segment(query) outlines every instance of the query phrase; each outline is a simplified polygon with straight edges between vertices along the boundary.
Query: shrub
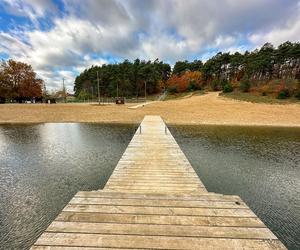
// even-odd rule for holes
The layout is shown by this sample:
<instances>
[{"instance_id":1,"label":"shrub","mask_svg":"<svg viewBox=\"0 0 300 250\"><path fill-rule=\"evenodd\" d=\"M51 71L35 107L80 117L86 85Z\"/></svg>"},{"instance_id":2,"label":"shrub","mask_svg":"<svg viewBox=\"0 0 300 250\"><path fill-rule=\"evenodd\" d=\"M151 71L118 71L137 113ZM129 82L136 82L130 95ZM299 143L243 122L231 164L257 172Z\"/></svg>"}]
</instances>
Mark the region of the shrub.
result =
<instances>
[{"instance_id":1,"label":"shrub","mask_svg":"<svg viewBox=\"0 0 300 250\"><path fill-rule=\"evenodd\" d=\"M78 95L77 98L79 100L86 100L90 98L90 94L85 90L81 90Z\"/></svg>"},{"instance_id":2,"label":"shrub","mask_svg":"<svg viewBox=\"0 0 300 250\"><path fill-rule=\"evenodd\" d=\"M290 94L288 89L286 88L282 89L278 92L277 98L280 99L285 99L291 96L290 95Z\"/></svg>"},{"instance_id":3,"label":"shrub","mask_svg":"<svg viewBox=\"0 0 300 250\"><path fill-rule=\"evenodd\" d=\"M300 89L296 92L295 97L300 100Z\"/></svg>"},{"instance_id":4,"label":"shrub","mask_svg":"<svg viewBox=\"0 0 300 250\"><path fill-rule=\"evenodd\" d=\"M226 93L234 91L233 90L232 84L231 83L227 83L223 88L223 92Z\"/></svg>"},{"instance_id":5,"label":"shrub","mask_svg":"<svg viewBox=\"0 0 300 250\"><path fill-rule=\"evenodd\" d=\"M267 96L268 93L270 93L270 89L269 85L265 84L263 85L261 85L259 89L259 91L260 91L262 96Z\"/></svg>"},{"instance_id":6,"label":"shrub","mask_svg":"<svg viewBox=\"0 0 300 250\"><path fill-rule=\"evenodd\" d=\"M223 90L224 88L224 87L230 82L226 79L222 79L220 83L220 84L222 88Z\"/></svg>"},{"instance_id":7,"label":"shrub","mask_svg":"<svg viewBox=\"0 0 300 250\"><path fill-rule=\"evenodd\" d=\"M251 88L250 81L249 79L245 78L246 79L242 79L242 80L239 87L242 92L249 92L250 86Z\"/></svg>"},{"instance_id":8,"label":"shrub","mask_svg":"<svg viewBox=\"0 0 300 250\"><path fill-rule=\"evenodd\" d=\"M217 79L214 79L211 83L210 85L211 89L211 90L215 91L219 90L219 84Z\"/></svg>"},{"instance_id":9,"label":"shrub","mask_svg":"<svg viewBox=\"0 0 300 250\"><path fill-rule=\"evenodd\" d=\"M197 87L194 81L191 81L188 86L188 91L194 91L198 88Z\"/></svg>"},{"instance_id":10,"label":"shrub","mask_svg":"<svg viewBox=\"0 0 300 250\"><path fill-rule=\"evenodd\" d=\"M289 97L290 97L290 92L286 85L285 86L285 82L281 82L283 83L280 83L275 93L277 93L277 98L280 99L285 99Z\"/></svg>"},{"instance_id":11,"label":"shrub","mask_svg":"<svg viewBox=\"0 0 300 250\"><path fill-rule=\"evenodd\" d=\"M300 100L300 81L298 80L297 79L297 84L295 88L295 92L294 96L299 100Z\"/></svg>"},{"instance_id":12,"label":"shrub","mask_svg":"<svg viewBox=\"0 0 300 250\"><path fill-rule=\"evenodd\" d=\"M177 86L172 86L168 88L169 93L172 94L178 93L177 88Z\"/></svg>"}]
</instances>

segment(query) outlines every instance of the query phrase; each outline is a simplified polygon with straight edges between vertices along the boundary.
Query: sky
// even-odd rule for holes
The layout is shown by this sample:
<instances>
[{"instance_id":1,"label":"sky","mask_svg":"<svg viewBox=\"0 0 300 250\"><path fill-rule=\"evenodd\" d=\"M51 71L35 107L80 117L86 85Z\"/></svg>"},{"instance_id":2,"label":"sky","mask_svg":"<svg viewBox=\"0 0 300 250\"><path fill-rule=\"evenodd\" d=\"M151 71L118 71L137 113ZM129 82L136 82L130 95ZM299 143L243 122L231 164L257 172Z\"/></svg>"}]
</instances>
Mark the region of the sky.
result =
<instances>
[{"instance_id":1,"label":"sky","mask_svg":"<svg viewBox=\"0 0 300 250\"><path fill-rule=\"evenodd\" d=\"M220 51L228 52L252 50L269 41L276 46L288 40L292 42L300 42L300 0L0 0L0 59L6 60L10 58L31 64L39 77L45 81L48 90L59 90L62 86L63 77L68 91L72 91L75 77L86 68L96 65L121 62L125 59L133 60L137 58L145 60L153 60L157 58L173 65L179 60L193 60L197 59L206 60Z\"/></svg>"}]
</instances>

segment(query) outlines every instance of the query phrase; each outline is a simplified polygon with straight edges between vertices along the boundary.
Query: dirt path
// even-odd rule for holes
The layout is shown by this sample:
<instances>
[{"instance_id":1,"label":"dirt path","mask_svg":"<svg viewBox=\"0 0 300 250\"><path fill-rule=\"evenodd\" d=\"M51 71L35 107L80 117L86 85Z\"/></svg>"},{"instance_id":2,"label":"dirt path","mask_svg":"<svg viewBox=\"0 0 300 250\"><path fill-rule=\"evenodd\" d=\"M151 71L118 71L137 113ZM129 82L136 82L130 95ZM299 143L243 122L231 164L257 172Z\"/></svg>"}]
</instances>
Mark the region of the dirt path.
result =
<instances>
[{"instance_id":1,"label":"dirt path","mask_svg":"<svg viewBox=\"0 0 300 250\"><path fill-rule=\"evenodd\" d=\"M228 99L229 98L219 97L217 92L212 92L205 95L175 100L153 103L149 105L135 109L128 109L128 107L134 105L108 105L102 106L87 104L55 104L51 105L45 104L10 104L0 105L0 123L37 122L108 122L131 123L139 123L145 115L160 115L167 123L178 124L216 124L239 125L262 125L285 126L300 126L300 105L296 104L288 104L284 105L276 104L264 104L252 103Z\"/></svg>"}]
</instances>

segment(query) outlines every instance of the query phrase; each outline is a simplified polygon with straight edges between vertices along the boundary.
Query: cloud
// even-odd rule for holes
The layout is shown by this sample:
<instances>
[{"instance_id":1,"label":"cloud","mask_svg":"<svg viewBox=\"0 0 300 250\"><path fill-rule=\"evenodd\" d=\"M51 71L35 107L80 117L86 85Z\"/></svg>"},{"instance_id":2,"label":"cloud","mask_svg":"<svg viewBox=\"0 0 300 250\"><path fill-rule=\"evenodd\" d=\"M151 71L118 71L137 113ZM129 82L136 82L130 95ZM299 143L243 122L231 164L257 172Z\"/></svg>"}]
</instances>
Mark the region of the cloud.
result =
<instances>
[{"instance_id":1,"label":"cloud","mask_svg":"<svg viewBox=\"0 0 300 250\"><path fill-rule=\"evenodd\" d=\"M276 46L277 46L286 41L297 42L299 42L300 38L300 6L298 3L298 7L297 10L298 14L295 18L287 20L287 21L284 26L277 27L269 31L264 33L262 32L256 33L249 35L249 39L252 43L257 45L260 46L269 41L270 41Z\"/></svg>"},{"instance_id":2,"label":"cloud","mask_svg":"<svg viewBox=\"0 0 300 250\"><path fill-rule=\"evenodd\" d=\"M22 57L30 50L30 46L21 41L19 38L11 34L4 32L0 32L0 42L1 40L0 48L0 52L8 54L12 57L18 58Z\"/></svg>"},{"instance_id":3,"label":"cloud","mask_svg":"<svg viewBox=\"0 0 300 250\"><path fill-rule=\"evenodd\" d=\"M75 76L87 67L97 64L108 63L115 60L142 58L146 60L159 58L173 64L177 60L201 58L206 59L217 51L244 51L261 45L266 42L270 42L276 45L287 40L299 41L300 27L299 0L255 0L249 1L231 0L225 0L221 2L217 0L191 0L187 1L177 0L149 0L145 1L135 0L63 0L61 6L49 0L4 0L0 4L4 7L6 15L10 15L12 22L18 22L14 17L22 17L27 19L34 25L29 28L28 23L15 25L13 30L5 31L0 29L0 53L4 53L15 59L30 63L42 78L46 81L50 88L57 88L61 86L62 77L66 78L67 86L71 90ZM52 23L45 29L41 28L44 22Z\"/></svg>"},{"instance_id":4,"label":"cloud","mask_svg":"<svg viewBox=\"0 0 300 250\"><path fill-rule=\"evenodd\" d=\"M8 54L13 58L32 64L37 73L51 86L56 89L59 86L58 81L58 77L64 76L59 72L64 72L65 68L74 73L64 77L73 82L76 75L85 68L97 64L107 63L107 60L98 55L95 59L90 55L97 53L104 55L108 50L126 56L127 51L133 48L126 32L127 28L121 25L106 27L94 24L89 21L77 19L73 17L62 19L58 19L54 20L54 28L48 31L36 30L8 34L10 33L0 32L0 39L3 41L0 46L0 51ZM49 74L44 73L49 72Z\"/></svg>"},{"instance_id":5,"label":"cloud","mask_svg":"<svg viewBox=\"0 0 300 250\"><path fill-rule=\"evenodd\" d=\"M91 0L85 0L83 5L82 0L64 0L66 12L70 15L75 16L81 19L85 19L97 24L108 26L118 25L122 23L128 24L131 20L129 14L121 3L121 2L109 0L103 0L99 1Z\"/></svg>"},{"instance_id":6,"label":"cloud","mask_svg":"<svg viewBox=\"0 0 300 250\"><path fill-rule=\"evenodd\" d=\"M141 45L135 52L131 58L138 58L146 60L153 60L158 59L167 61L172 62L185 58L190 53L190 49L185 41L176 39L176 37L171 35L165 34L162 31L161 33L153 34L147 36L141 35L140 40Z\"/></svg>"},{"instance_id":7,"label":"cloud","mask_svg":"<svg viewBox=\"0 0 300 250\"><path fill-rule=\"evenodd\" d=\"M51 0L3 0L2 6L4 7L7 12L16 16L21 16L30 18L34 23L36 23L38 18L45 17L46 13L56 12L57 10L56 6L55 6Z\"/></svg>"}]
</instances>

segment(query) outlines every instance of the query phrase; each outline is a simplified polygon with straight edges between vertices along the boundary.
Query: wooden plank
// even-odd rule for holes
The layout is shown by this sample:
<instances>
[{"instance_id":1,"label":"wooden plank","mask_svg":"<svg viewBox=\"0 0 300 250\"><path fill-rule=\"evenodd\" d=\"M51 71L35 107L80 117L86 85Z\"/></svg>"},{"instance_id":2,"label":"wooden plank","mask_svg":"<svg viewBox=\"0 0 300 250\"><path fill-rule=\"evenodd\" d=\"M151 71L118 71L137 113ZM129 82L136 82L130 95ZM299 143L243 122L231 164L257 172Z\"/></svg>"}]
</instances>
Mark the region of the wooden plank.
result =
<instances>
[{"instance_id":1,"label":"wooden plank","mask_svg":"<svg viewBox=\"0 0 300 250\"><path fill-rule=\"evenodd\" d=\"M124 192L131 193L149 194L163 194L161 193L168 194L188 194L192 192L201 192L201 190L200 189L188 190L177 189L175 190L163 190L147 189L124 189ZM120 189L108 189L113 192L114 191L119 192ZM206 192L206 190L202 191L205 192Z\"/></svg>"},{"instance_id":2,"label":"wooden plank","mask_svg":"<svg viewBox=\"0 0 300 250\"><path fill-rule=\"evenodd\" d=\"M107 187L112 188L112 187L119 188L131 188L129 187L138 188L151 188L156 187L157 189L157 183L153 183L149 182L150 183L136 183L132 184L125 182L119 181L121 182L111 182L107 184ZM189 189L190 188L205 188L199 183L194 184L192 183L187 184L185 183L161 183L159 187L160 188L183 188Z\"/></svg>"},{"instance_id":3,"label":"wooden plank","mask_svg":"<svg viewBox=\"0 0 300 250\"><path fill-rule=\"evenodd\" d=\"M178 189L174 189L168 188L170 189L164 188L159 189L151 188L147 188L143 189L139 188L123 188L124 192L131 193L139 193L144 194L142 193L148 194L155 193L160 194L164 193L165 194L179 194L177 193L186 194L193 192L206 192L206 190L198 188L191 189L186 189L180 188L182 189L176 188ZM108 190L119 192L120 188L111 188Z\"/></svg>"},{"instance_id":4,"label":"wooden plank","mask_svg":"<svg viewBox=\"0 0 300 250\"><path fill-rule=\"evenodd\" d=\"M188 181L190 186L190 184L195 184L200 185L202 184L197 181L192 179L183 181L184 180L178 179L169 178L167 179L157 179L143 178L142 180L140 179L136 181L133 181L132 179L121 177L120 179L116 179L116 178L108 180L108 184L115 183L126 183L127 185L140 184L156 184L160 183L165 184L165 183L174 184L186 184L186 181Z\"/></svg>"},{"instance_id":5,"label":"wooden plank","mask_svg":"<svg viewBox=\"0 0 300 250\"><path fill-rule=\"evenodd\" d=\"M267 228L253 228L223 227L193 226L171 225L135 224L122 224L100 223L69 222L54 221L47 229L46 232L79 233L106 234L135 235L167 236L190 237L210 237L220 238L259 239L277 239Z\"/></svg>"},{"instance_id":6,"label":"wooden plank","mask_svg":"<svg viewBox=\"0 0 300 250\"><path fill-rule=\"evenodd\" d=\"M35 246L35 245L31 247L31 250L82 250L82 247L66 246L44 246ZM105 249L107 250L107 248L97 247L84 247L84 250L98 250ZM109 248L109 250L133 250L133 249L137 250L139 248Z\"/></svg>"},{"instance_id":7,"label":"wooden plank","mask_svg":"<svg viewBox=\"0 0 300 250\"><path fill-rule=\"evenodd\" d=\"M197 177L198 176L194 173L190 171L187 171L183 169L176 170L176 171L171 169L167 170L155 169L147 170L137 169L132 166L129 168L125 168L127 169L121 168L114 171L114 174L121 174L125 173L129 174L131 173L144 174L152 174L154 173L162 175L168 174L187 175L195 177Z\"/></svg>"},{"instance_id":8,"label":"wooden plank","mask_svg":"<svg viewBox=\"0 0 300 250\"><path fill-rule=\"evenodd\" d=\"M253 227L257 228L266 226L256 217L235 217L205 216L195 216L157 215L122 214L92 213L72 212L62 211L55 220L58 221L86 222L109 223L117 223L146 224L174 225L187 225L210 226L219 226L242 227Z\"/></svg>"},{"instance_id":9,"label":"wooden plank","mask_svg":"<svg viewBox=\"0 0 300 250\"><path fill-rule=\"evenodd\" d=\"M263 250L284 249L278 241L263 240L241 239L208 238L178 237L168 237L162 236L158 237L152 236L144 236L118 235L118 237L115 235L91 234L69 233L52 233L46 232L37 240L36 245L52 245L65 246L88 247L102 247L137 248L160 249L199 249L199 246L204 246L208 249L261 249Z\"/></svg>"},{"instance_id":10,"label":"wooden plank","mask_svg":"<svg viewBox=\"0 0 300 250\"><path fill-rule=\"evenodd\" d=\"M180 177L178 178L185 177L192 177L194 176L188 173L171 173L173 172L167 173L155 173L157 172L150 173L144 174L146 173L141 173L135 172L137 173L131 172L133 173L127 172L117 172L113 175L120 178L124 176L127 177L131 177L133 181L136 177L137 180L142 177L152 177L154 178L167 177L171 178L176 177Z\"/></svg>"},{"instance_id":11,"label":"wooden plank","mask_svg":"<svg viewBox=\"0 0 300 250\"><path fill-rule=\"evenodd\" d=\"M177 193L175 192L178 192L179 193L183 191L189 191L187 192L196 191L202 192L200 191L206 192L206 190L205 188L200 186L186 187L181 187L163 186L158 187L154 186L146 186L143 188L144 187L132 186L124 186L120 185L118 186L108 186L107 189L116 191L123 190L124 192L128 191L132 191L134 192L135 190L140 192L141 191L145 191L145 192L150 190L154 192L164 193L169 191Z\"/></svg>"},{"instance_id":12,"label":"wooden plank","mask_svg":"<svg viewBox=\"0 0 300 250\"><path fill-rule=\"evenodd\" d=\"M156 207L130 206L106 205L94 205L68 204L62 211L81 212L88 212L111 213L138 214L146 214L169 215L175 215L198 216L220 216L243 217L256 217L254 213L250 209L240 208L225 209L221 208L192 208L170 207Z\"/></svg>"},{"instance_id":13,"label":"wooden plank","mask_svg":"<svg viewBox=\"0 0 300 250\"><path fill-rule=\"evenodd\" d=\"M193 208L197 207L214 208L248 208L245 203L241 202L237 204L236 202L232 201L210 201L208 200L192 201L168 200L157 200L135 199L121 199L99 198L80 198L74 197L68 204L90 204L113 205L122 205L135 206L170 207L186 207Z\"/></svg>"},{"instance_id":14,"label":"wooden plank","mask_svg":"<svg viewBox=\"0 0 300 250\"><path fill-rule=\"evenodd\" d=\"M147 177L148 178L154 178L152 179L159 178L170 178L170 179L174 178L191 177L193 177L192 176L186 173L187 174L179 174L173 173L175 174L170 173L166 174L156 173L148 174L136 173L132 174L128 173L116 173L115 175L114 173L114 178L118 178L127 177L132 179L132 180L136 179L138 180L141 178ZM120 191L122 191L121 189Z\"/></svg>"},{"instance_id":15,"label":"wooden plank","mask_svg":"<svg viewBox=\"0 0 300 250\"><path fill-rule=\"evenodd\" d=\"M157 187L157 183L148 181L149 182L141 182L133 183L129 183L125 181L112 181L107 184L107 186L112 187L119 187L117 186L124 187L134 187L132 186L139 187ZM199 183L191 183L187 184L183 183L179 183L173 182L174 183L169 183L166 181L159 184L163 187L169 187L174 188L178 187L178 188L182 187L187 188L191 188L189 187L196 188L194 187L205 188Z\"/></svg>"},{"instance_id":16,"label":"wooden plank","mask_svg":"<svg viewBox=\"0 0 300 250\"><path fill-rule=\"evenodd\" d=\"M103 190L100 190L96 191L81 191L76 194L75 197L85 197L108 198L129 199L158 200L156 199L165 200L178 200L187 201L210 200L215 200L222 201L220 200L233 201L242 201L238 196L217 194L213 193L200 193L191 195L191 194L184 195L176 194L144 194L116 192L111 192Z\"/></svg>"},{"instance_id":17,"label":"wooden plank","mask_svg":"<svg viewBox=\"0 0 300 250\"><path fill-rule=\"evenodd\" d=\"M182 183L186 183L193 182L199 183L200 182L196 179L198 178L187 176L189 177L184 176L176 177L172 177L162 176L158 178L152 178L148 176L140 176L138 180L135 181L137 182L141 182L145 180L154 182L167 181L174 181L174 182L178 181ZM115 177L110 178L108 182L112 181L125 180L129 183L134 183L134 181L131 177L125 176L119 176L121 177L113 176ZM201 185L201 182L200 183Z\"/></svg>"},{"instance_id":18,"label":"wooden plank","mask_svg":"<svg viewBox=\"0 0 300 250\"><path fill-rule=\"evenodd\" d=\"M185 178L184 180L181 178L170 178L172 177L165 178L167 177L161 178L163 177L157 178L152 178L148 176L145 176L141 177L135 182L129 177L123 177L125 176L119 178L119 180L114 177L107 182L107 184L109 184L113 182L115 183L119 181L121 182L125 182L129 184L136 183L164 183L168 182L173 183L179 183L184 184L187 182L194 184L198 184L202 186L203 184L198 182L196 179L189 178Z\"/></svg>"},{"instance_id":19,"label":"wooden plank","mask_svg":"<svg viewBox=\"0 0 300 250\"><path fill-rule=\"evenodd\" d=\"M156 178L170 178L168 179L176 178L180 178L184 177L188 178L193 177L193 176L186 173L185 174L167 173L169 174L155 173L150 173L146 174L140 173L115 173L114 176L114 178L119 178L126 177L131 178L131 180L137 179L138 180L141 178L147 177L148 179L151 178L155 179Z\"/></svg>"},{"instance_id":20,"label":"wooden plank","mask_svg":"<svg viewBox=\"0 0 300 250\"><path fill-rule=\"evenodd\" d=\"M111 190L118 190L123 189L124 191L127 190L131 190L129 191L136 190L143 190L147 191L151 190L160 191L170 191L174 192L176 190L183 191L181 190L187 191L198 190L196 191L202 192L206 192L206 189L203 187L197 184L193 185L187 187L174 184L164 184L166 185L161 184L161 188L160 186L158 189L156 185L147 184L135 185L128 185L120 183L116 184L109 184L107 188L108 188Z\"/></svg>"}]
</instances>

